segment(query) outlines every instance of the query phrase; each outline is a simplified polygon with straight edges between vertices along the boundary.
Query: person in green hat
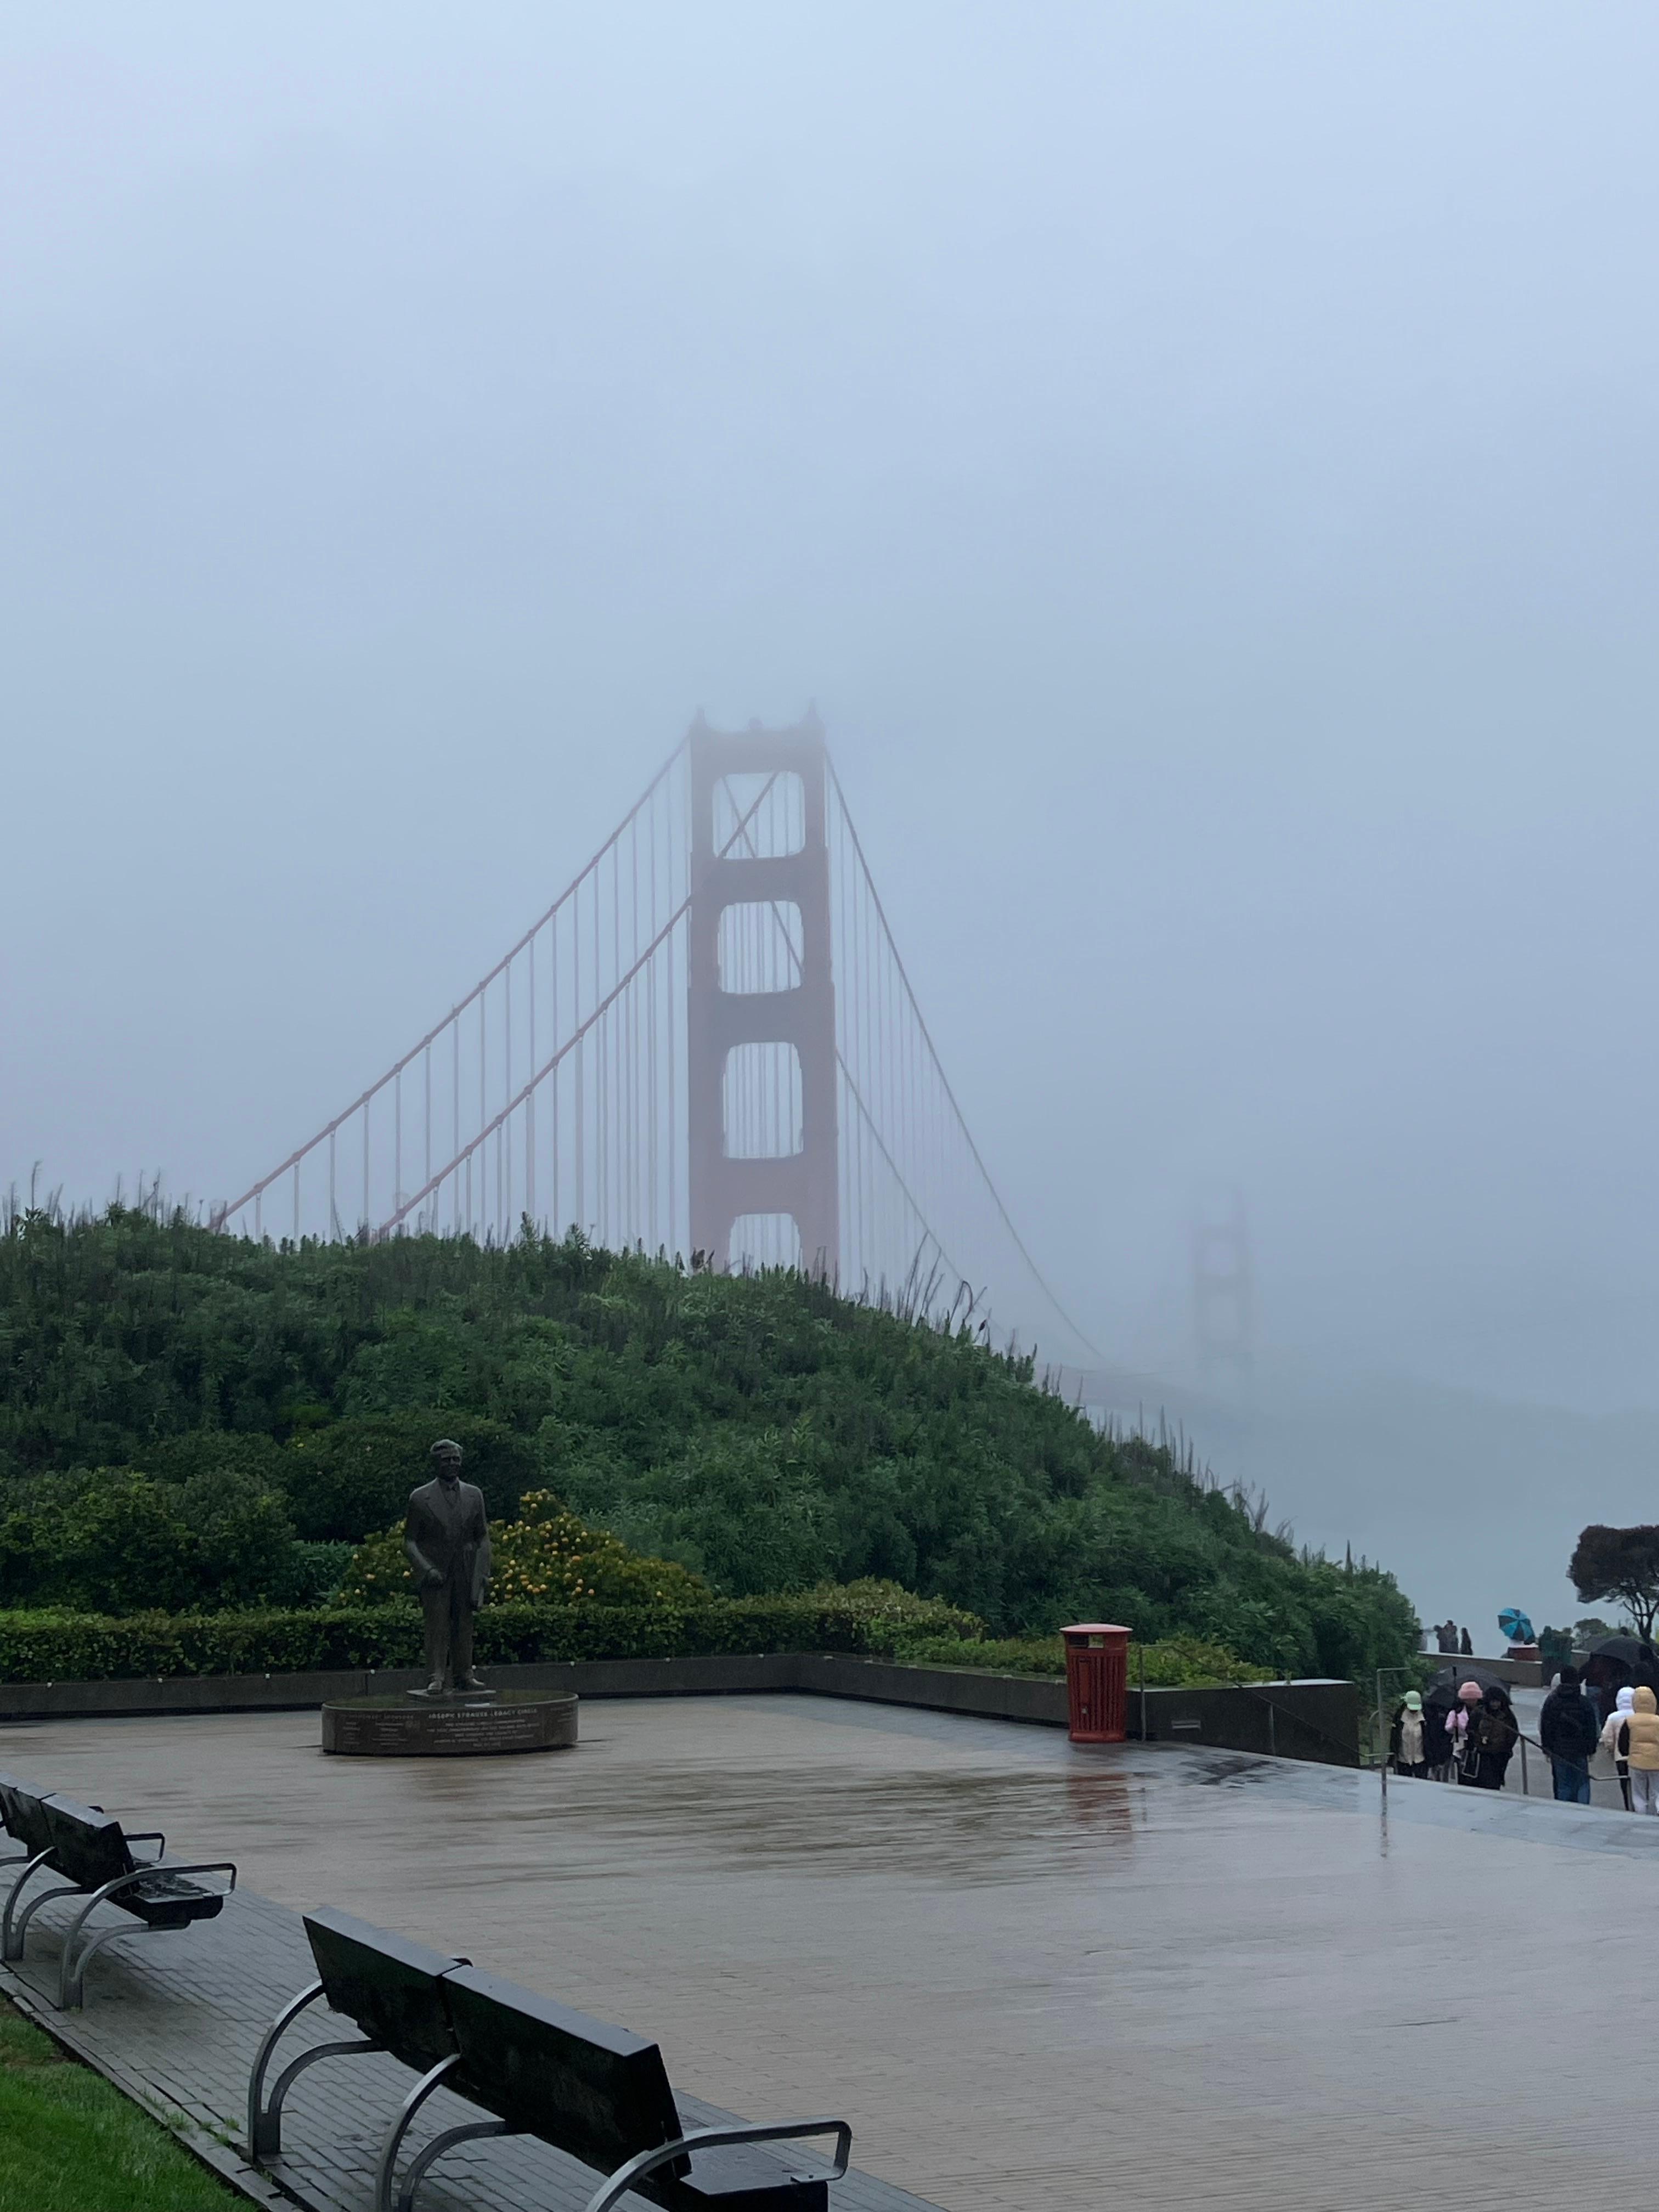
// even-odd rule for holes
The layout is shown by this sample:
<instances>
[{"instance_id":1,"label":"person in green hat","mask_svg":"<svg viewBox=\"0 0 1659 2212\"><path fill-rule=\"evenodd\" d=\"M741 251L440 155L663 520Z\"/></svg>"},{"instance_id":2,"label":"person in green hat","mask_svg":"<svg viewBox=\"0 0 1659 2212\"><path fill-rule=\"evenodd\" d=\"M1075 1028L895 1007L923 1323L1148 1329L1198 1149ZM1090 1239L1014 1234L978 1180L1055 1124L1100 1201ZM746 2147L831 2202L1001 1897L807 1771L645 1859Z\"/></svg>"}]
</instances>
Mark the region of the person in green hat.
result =
<instances>
[{"instance_id":1,"label":"person in green hat","mask_svg":"<svg viewBox=\"0 0 1659 2212\"><path fill-rule=\"evenodd\" d=\"M1422 1696L1415 1689L1407 1692L1393 1718L1389 1745L1390 1763L1396 1774L1425 1779L1429 1773L1429 1759Z\"/></svg>"}]
</instances>

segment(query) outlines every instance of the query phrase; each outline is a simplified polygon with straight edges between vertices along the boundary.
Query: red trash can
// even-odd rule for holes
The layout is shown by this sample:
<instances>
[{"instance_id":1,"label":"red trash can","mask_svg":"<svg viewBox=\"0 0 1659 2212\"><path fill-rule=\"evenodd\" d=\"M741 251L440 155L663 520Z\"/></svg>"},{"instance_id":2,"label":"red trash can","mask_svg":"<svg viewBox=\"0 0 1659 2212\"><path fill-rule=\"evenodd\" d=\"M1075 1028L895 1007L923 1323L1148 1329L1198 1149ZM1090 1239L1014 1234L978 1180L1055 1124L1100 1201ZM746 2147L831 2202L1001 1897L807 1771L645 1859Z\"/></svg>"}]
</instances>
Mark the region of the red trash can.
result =
<instances>
[{"instance_id":1,"label":"red trash can","mask_svg":"<svg viewBox=\"0 0 1659 2212\"><path fill-rule=\"evenodd\" d=\"M1079 1624L1061 1630L1066 1650L1070 1740L1074 1742L1118 1742L1126 1741L1128 1628L1112 1624Z\"/></svg>"}]
</instances>

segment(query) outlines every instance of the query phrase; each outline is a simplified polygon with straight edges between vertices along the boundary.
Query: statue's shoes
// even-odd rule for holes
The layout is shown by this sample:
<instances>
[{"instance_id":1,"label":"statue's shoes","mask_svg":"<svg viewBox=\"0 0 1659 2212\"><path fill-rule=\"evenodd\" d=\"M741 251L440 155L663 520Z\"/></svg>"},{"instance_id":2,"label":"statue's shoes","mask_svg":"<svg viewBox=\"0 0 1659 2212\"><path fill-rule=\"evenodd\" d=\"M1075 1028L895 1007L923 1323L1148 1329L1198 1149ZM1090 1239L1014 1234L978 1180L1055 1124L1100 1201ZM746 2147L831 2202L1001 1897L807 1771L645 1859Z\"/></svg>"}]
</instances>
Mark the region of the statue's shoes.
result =
<instances>
[{"instance_id":1,"label":"statue's shoes","mask_svg":"<svg viewBox=\"0 0 1659 2212\"><path fill-rule=\"evenodd\" d=\"M487 1686L476 1674L469 1674L459 1679L456 1685L457 1689L464 1691L478 1692L485 1690Z\"/></svg>"}]
</instances>

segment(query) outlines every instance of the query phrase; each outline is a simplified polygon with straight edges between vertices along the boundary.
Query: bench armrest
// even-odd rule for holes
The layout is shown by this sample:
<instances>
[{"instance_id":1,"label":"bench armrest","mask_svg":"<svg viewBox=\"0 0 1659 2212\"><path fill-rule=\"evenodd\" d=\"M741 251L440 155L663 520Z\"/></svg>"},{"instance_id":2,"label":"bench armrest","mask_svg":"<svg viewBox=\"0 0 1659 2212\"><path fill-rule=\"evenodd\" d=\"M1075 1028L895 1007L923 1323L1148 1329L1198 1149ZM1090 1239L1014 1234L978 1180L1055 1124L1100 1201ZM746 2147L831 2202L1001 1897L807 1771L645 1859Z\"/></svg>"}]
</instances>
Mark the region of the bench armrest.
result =
<instances>
[{"instance_id":1,"label":"bench armrest","mask_svg":"<svg viewBox=\"0 0 1659 2212\"><path fill-rule=\"evenodd\" d=\"M157 1845L157 1859L165 1856L165 1837L162 1832L131 1832L123 1831L125 1838L129 1846L137 1842L155 1842Z\"/></svg>"},{"instance_id":2,"label":"bench armrest","mask_svg":"<svg viewBox=\"0 0 1659 2212\"><path fill-rule=\"evenodd\" d=\"M158 1871L178 1875L194 1875L216 1872L228 1874L228 1893L235 1892L238 1869L234 1862L182 1863L159 1860L140 1871L147 1874Z\"/></svg>"},{"instance_id":3,"label":"bench armrest","mask_svg":"<svg viewBox=\"0 0 1659 2212\"><path fill-rule=\"evenodd\" d=\"M836 2181L846 2175L850 2157L851 2124L838 2118L823 2118L785 2124L745 2124L694 2130L678 2140L639 2154L612 2173L586 2206L585 2212L610 2212L641 2179L662 2166L686 2157L696 2150L742 2144L793 2140L833 2133L837 2136L836 2160L827 2179Z\"/></svg>"},{"instance_id":4,"label":"bench armrest","mask_svg":"<svg viewBox=\"0 0 1659 2212\"><path fill-rule=\"evenodd\" d=\"M181 1876L217 1872L228 1873L230 1879L228 1887L233 1893L236 1885L236 1866L232 1863L174 1863L158 1860L143 1865L101 1886L94 1891L85 1893L88 1903L79 1918L83 1920L94 1906L117 1895L123 1888L147 1879L158 1871Z\"/></svg>"}]
</instances>

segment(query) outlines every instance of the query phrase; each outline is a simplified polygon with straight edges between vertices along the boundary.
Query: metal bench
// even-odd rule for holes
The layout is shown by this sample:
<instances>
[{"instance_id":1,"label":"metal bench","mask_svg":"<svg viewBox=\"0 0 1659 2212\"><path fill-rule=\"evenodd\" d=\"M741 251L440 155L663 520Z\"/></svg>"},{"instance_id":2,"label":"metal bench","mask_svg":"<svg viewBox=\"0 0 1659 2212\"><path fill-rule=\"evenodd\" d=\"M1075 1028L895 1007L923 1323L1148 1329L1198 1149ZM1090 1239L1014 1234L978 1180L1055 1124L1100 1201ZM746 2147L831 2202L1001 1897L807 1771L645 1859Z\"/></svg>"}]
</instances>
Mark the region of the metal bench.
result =
<instances>
[{"instance_id":1,"label":"metal bench","mask_svg":"<svg viewBox=\"0 0 1659 2212\"><path fill-rule=\"evenodd\" d=\"M22 1845L22 1857L7 1862L17 1869L9 1881L3 1914L0 1916L0 1958L7 1961L21 1956L27 1923L38 1907L62 1891L40 1892L18 1912L25 1887L36 1872L52 1867L52 1838L46 1809L51 1796L9 1775L0 1777L0 1815L9 1835ZM139 1837L138 1841L161 1839Z\"/></svg>"},{"instance_id":2,"label":"metal bench","mask_svg":"<svg viewBox=\"0 0 1659 2212\"><path fill-rule=\"evenodd\" d=\"M353 2053L385 2051L422 2075L456 2050L440 1984L444 1975L468 1961L446 1956L329 1907L303 1917L318 1975L280 2011L258 2046L250 2074L247 2106L248 2148L255 2166L281 2154L283 2108L289 2089L300 2074L323 2058ZM364 2031L359 2038L326 2042L301 2053L278 2075L267 2100L264 2087L277 2044L292 2023L319 1998ZM377 2202L386 2193L377 2175Z\"/></svg>"},{"instance_id":3,"label":"metal bench","mask_svg":"<svg viewBox=\"0 0 1659 2212\"><path fill-rule=\"evenodd\" d=\"M27 1785L11 1775L0 1772L0 1826L9 1836L12 1833L6 1816L4 1797L8 1790L17 1790L31 1796ZM21 1850L0 1855L0 1868L9 1866L21 1867L31 1855L24 1843ZM21 1843L21 1838L14 1837L13 1840Z\"/></svg>"},{"instance_id":4,"label":"metal bench","mask_svg":"<svg viewBox=\"0 0 1659 2212\"><path fill-rule=\"evenodd\" d=\"M380 2049L423 2069L392 2122L375 2170L375 2212L392 2212L398 2159L410 2126L430 2096L445 2087L493 2116L442 2131L416 2154L396 2195L397 2212L410 2212L421 2179L437 2160L463 2141L514 2135L535 2136L605 2176L586 2212L606 2212L635 2190L670 2212L828 2212L830 2184L847 2172L852 2133L846 2121L825 2118L775 2124L684 2129L657 2045L331 1910L305 1919L319 1976L283 2009L258 2049L249 2085L249 2148L258 2160L279 2150L281 2101L302 2068L332 2053ZM292 2061L263 2105L263 2082L280 2034L319 1995L368 2033L362 2040L325 2044ZM834 2166L812 2176L793 2173L758 2146L830 2134L836 2138Z\"/></svg>"},{"instance_id":5,"label":"metal bench","mask_svg":"<svg viewBox=\"0 0 1659 2212\"><path fill-rule=\"evenodd\" d=\"M13 1870L5 1877L8 1909L13 1895L49 1851L50 1841L41 1803L44 1795L14 1776L0 1772L0 1826L21 1848L0 1858L0 1868ZM9 1919L2 1957L10 1958Z\"/></svg>"},{"instance_id":6,"label":"metal bench","mask_svg":"<svg viewBox=\"0 0 1659 2212\"><path fill-rule=\"evenodd\" d=\"M13 1910L23 1882L15 1887L5 1912L6 1956L22 1957L28 1923L42 1905L56 1898L77 1895L86 1900L64 1929L56 2000L59 2010L82 2002L86 1968L94 1953L125 1934L173 1932L218 1915L236 1879L235 1865L228 1862L173 1864L164 1861L165 1838L158 1831L126 1835L118 1819L59 1795L36 1796L11 1790L3 1800L10 1832L14 1813L46 1839L27 1871L42 1867L65 1878L59 1885L38 1893L13 1920ZM85 1933L93 1911L107 1903L140 1923L137 1929L119 1923ZM228 1891L209 1888L190 1877L214 1873L229 1875ZM133 1843L154 1843L157 1855L149 1861L134 1857Z\"/></svg>"}]
</instances>

